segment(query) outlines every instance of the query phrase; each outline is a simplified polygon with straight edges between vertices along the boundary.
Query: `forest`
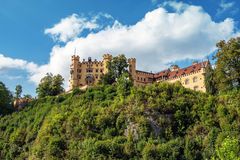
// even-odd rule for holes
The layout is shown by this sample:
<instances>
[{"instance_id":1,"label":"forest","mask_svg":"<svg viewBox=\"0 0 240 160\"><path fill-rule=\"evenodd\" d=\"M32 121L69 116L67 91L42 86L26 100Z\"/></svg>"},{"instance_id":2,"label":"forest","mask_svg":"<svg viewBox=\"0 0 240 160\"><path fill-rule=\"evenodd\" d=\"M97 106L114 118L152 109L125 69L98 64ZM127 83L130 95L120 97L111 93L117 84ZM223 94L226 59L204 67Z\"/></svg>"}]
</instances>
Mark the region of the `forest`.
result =
<instances>
[{"instance_id":1,"label":"forest","mask_svg":"<svg viewBox=\"0 0 240 160\"><path fill-rule=\"evenodd\" d=\"M240 39L236 38L227 42L222 41L217 44L219 50L216 56L216 66L214 69L210 68L206 78L206 83L207 93L204 93L184 88L180 83L168 84L170 83L158 83L142 87L134 87L125 69L126 65L121 64L122 68L115 74L115 70L110 71L103 79L99 85L91 87L84 91L76 88L70 93L53 94L56 90L48 95L42 93L47 85L40 84L37 90L39 97L30 102L25 108L20 111L11 113L7 112L0 117L0 159L77 159L143 159L147 160L156 159L177 159L181 160L204 159L218 160L216 159L240 160L240 72L238 72L240 68ZM119 59L124 60L123 56ZM58 90L62 91L62 87Z\"/></svg>"}]
</instances>

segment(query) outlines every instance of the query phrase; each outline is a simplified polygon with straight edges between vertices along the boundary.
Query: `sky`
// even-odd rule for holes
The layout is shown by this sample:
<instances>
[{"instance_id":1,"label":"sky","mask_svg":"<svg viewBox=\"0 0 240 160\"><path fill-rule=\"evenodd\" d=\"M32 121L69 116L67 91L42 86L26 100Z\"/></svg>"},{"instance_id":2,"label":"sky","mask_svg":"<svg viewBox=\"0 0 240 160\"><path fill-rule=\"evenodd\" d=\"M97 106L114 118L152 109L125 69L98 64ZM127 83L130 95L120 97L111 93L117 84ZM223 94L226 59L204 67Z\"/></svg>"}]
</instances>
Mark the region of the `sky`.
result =
<instances>
[{"instance_id":1,"label":"sky","mask_svg":"<svg viewBox=\"0 0 240 160\"><path fill-rule=\"evenodd\" d=\"M0 80L13 92L17 84L23 85L23 94L27 94L36 95L35 90L41 79L46 73L61 74L65 80L64 87L68 89L68 81L70 76L69 69L71 58L75 51L79 55L81 59L89 57L95 58L100 60L104 53L109 53L115 56L119 54L125 54L127 58L134 57L137 59L137 68L141 70L148 71L157 72L167 68L172 64L177 64L181 67L185 67L191 64L195 60L202 61L212 56L216 51L216 43L222 40L227 40L232 37L240 36L240 1L236 0L210 0L206 1L200 0L169 1L159 0L100 0L34 0L0 0Z\"/></svg>"}]
</instances>

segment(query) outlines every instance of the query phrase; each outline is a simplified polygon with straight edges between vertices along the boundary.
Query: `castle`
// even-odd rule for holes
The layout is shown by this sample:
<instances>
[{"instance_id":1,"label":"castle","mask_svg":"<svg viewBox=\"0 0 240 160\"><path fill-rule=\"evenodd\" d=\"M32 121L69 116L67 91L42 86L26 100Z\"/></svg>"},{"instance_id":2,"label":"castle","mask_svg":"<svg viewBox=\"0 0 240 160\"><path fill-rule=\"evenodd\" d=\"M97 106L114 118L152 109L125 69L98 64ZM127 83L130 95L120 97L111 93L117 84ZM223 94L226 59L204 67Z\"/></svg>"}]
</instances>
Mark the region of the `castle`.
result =
<instances>
[{"instance_id":1,"label":"castle","mask_svg":"<svg viewBox=\"0 0 240 160\"><path fill-rule=\"evenodd\" d=\"M180 68L176 65L172 65L170 68L157 73L153 73L142 71L136 69L136 58L129 58L128 60L129 68L129 72L131 75L135 86L142 86L154 83L166 81L166 82L173 83L179 81L184 87L192 89L198 91L206 92L205 83L204 85L205 75L205 68L210 65L209 61L200 62L200 63L194 61L192 65L185 68ZM71 76L70 81L70 89L77 88L75 87L80 87L96 85L104 74L108 73L107 64L112 59L112 55L108 54L104 54L102 61L92 60L89 56L88 60L82 59L84 60L80 61L80 57L73 55L72 58L72 63L70 67L70 72Z\"/></svg>"}]
</instances>

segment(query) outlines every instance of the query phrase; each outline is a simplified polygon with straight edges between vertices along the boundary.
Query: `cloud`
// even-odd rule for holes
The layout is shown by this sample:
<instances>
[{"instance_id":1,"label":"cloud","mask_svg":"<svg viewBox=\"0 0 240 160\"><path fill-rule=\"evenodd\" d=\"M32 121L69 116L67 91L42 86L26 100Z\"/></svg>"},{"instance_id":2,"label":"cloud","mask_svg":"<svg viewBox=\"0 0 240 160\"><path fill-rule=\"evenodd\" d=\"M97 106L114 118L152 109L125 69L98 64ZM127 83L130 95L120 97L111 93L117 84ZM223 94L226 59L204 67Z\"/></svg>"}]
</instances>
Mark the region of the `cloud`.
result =
<instances>
[{"instance_id":1,"label":"cloud","mask_svg":"<svg viewBox=\"0 0 240 160\"><path fill-rule=\"evenodd\" d=\"M189 8L189 5L185 3L181 2L171 1L166 1L159 5L161 7L170 7L176 11L176 12L180 12L184 11L188 6Z\"/></svg>"},{"instance_id":2,"label":"cloud","mask_svg":"<svg viewBox=\"0 0 240 160\"><path fill-rule=\"evenodd\" d=\"M2 54L0 54L0 71L6 69L20 69L24 70L25 69L32 73L34 73L36 70L37 66L36 64L32 62L28 62L24 60L20 59L15 59L8 57L7 57Z\"/></svg>"},{"instance_id":3,"label":"cloud","mask_svg":"<svg viewBox=\"0 0 240 160\"><path fill-rule=\"evenodd\" d=\"M217 14L218 16L224 13L225 12L230 10L231 9L230 13L232 14L236 14L237 13L239 9L238 8L232 9L234 7L235 3L236 2L226 2L225 0L221 0L220 5L219 3L219 8L217 10Z\"/></svg>"},{"instance_id":4,"label":"cloud","mask_svg":"<svg viewBox=\"0 0 240 160\"><path fill-rule=\"evenodd\" d=\"M233 2L226 2L223 0L221 0L220 7L224 10L225 10L229 9L233 7L235 3Z\"/></svg>"},{"instance_id":5,"label":"cloud","mask_svg":"<svg viewBox=\"0 0 240 160\"><path fill-rule=\"evenodd\" d=\"M9 75L6 74L2 76L6 78L9 80L16 80L23 79L23 76L19 75L15 76L16 75Z\"/></svg>"},{"instance_id":6,"label":"cloud","mask_svg":"<svg viewBox=\"0 0 240 160\"><path fill-rule=\"evenodd\" d=\"M24 60L20 59L15 59L8 57L7 57L2 54L0 54L0 71L8 70L9 69L26 70L28 72L29 76L30 79L31 77L32 76L37 73L38 69L38 65L32 62L28 62ZM15 78L10 76L6 78L12 79ZM38 83L40 81L34 81ZM19 76L18 77L19 79Z\"/></svg>"},{"instance_id":7,"label":"cloud","mask_svg":"<svg viewBox=\"0 0 240 160\"><path fill-rule=\"evenodd\" d=\"M80 36L82 29L74 34L72 28L66 27L64 31L60 29L56 32L50 32L56 34L60 41L67 42L63 45L55 45L51 50L49 63L35 67L34 72L30 72L29 79L36 83L48 72L52 72L54 74L61 74L65 80L65 87L67 87L70 74L69 72L69 68L71 61L71 57L74 53L75 47L81 59L91 56L91 57L101 59L102 54L109 53L116 55L122 53L129 57L135 57L137 60L137 68L142 70L151 71L159 71L165 68L171 62L187 59L202 59L217 48L215 46L219 40L225 39L226 40L237 34L234 30L235 25L233 19L228 18L221 22L214 22L209 14L204 11L201 6L197 6L174 2L175 3L164 4L174 8L174 12L169 12L164 5L145 14L145 16L135 24L131 25L125 25L116 20L109 22L103 21L110 25L106 25L96 32L90 32L85 36ZM63 19L57 24L52 27L61 26L64 20L71 19L71 17L76 17L72 19L79 19L79 17L75 14ZM100 22L94 26L103 26ZM87 24L80 24L83 26L87 26Z\"/></svg>"},{"instance_id":8,"label":"cloud","mask_svg":"<svg viewBox=\"0 0 240 160\"><path fill-rule=\"evenodd\" d=\"M152 3L155 4L159 1L157 0L151 0Z\"/></svg>"},{"instance_id":9,"label":"cloud","mask_svg":"<svg viewBox=\"0 0 240 160\"><path fill-rule=\"evenodd\" d=\"M85 29L91 30L95 29L99 27L98 24L96 24L94 19L90 21L83 17L80 17L76 14L72 14L72 15L67 17L63 19L57 24L55 25L51 28L45 29L45 34L49 34L55 41L67 42L67 41L71 40L76 37Z\"/></svg>"},{"instance_id":10,"label":"cloud","mask_svg":"<svg viewBox=\"0 0 240 160\"><path fill-rule=\"evenodd\" d=\"M101 28L101 25L97 23L98 19L99 19L102 17L109 18L109 19L113 18L111 16L107 14L100 13L94 16L90 19L86 17L77 15L78 14L73 14L65 18L61 19L61 21L53 26L54 27L45 29L45 34L47 34L51 36L55 41L64 42L68 42L66 41L72 40L77 37L85 30L91 31L94 30Z\"/></svg>"}]
</instances>

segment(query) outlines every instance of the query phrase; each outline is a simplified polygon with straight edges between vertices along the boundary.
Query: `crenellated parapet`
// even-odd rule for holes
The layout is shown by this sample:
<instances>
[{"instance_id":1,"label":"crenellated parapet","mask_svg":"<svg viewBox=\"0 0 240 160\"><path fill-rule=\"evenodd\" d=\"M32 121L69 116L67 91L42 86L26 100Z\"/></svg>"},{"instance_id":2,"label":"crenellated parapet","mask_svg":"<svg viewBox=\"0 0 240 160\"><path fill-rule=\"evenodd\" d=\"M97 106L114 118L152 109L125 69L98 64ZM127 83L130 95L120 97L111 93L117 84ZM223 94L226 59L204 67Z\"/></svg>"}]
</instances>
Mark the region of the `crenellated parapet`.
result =
<instances>
[{"instance_id":1,"label":"crenellated parapet","mask_svg":"<svg viewBox=\"0 0 240 160\"><path fill-rule=\"evenodd\" d=\"M112 59L112 55L108 54L104 54L102 60L92 59L90 56L89 58L80 60L80 57L75 55L72 56L72 63L70 67L70 72L71 76L70 81L70 89L72 89L78 87L89 86L97 84L98 82L105 73L107 73L107 63Z\"/></svg>"},{"instance_id":2,"label":"crenellated parapet","mask_svg":"<svg viewBox=\"0 0 240 160\"><path fill-rule=\"evenodd\" d=\"M112 55L107 53L108 54L104 54L103 56L103 60L111 60L112 59Z\"/></svg>"}]
</instances>

